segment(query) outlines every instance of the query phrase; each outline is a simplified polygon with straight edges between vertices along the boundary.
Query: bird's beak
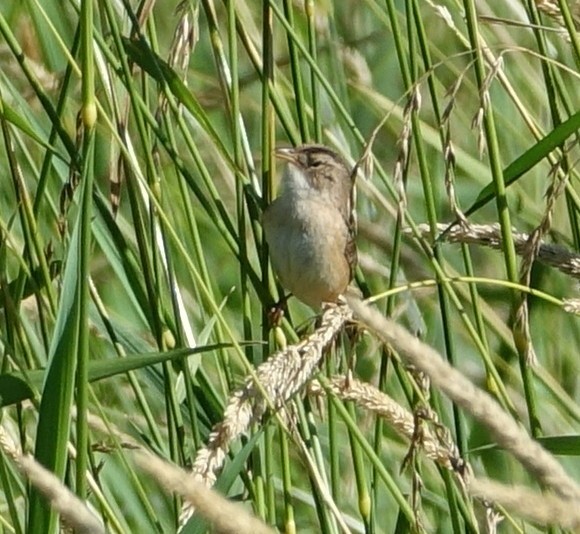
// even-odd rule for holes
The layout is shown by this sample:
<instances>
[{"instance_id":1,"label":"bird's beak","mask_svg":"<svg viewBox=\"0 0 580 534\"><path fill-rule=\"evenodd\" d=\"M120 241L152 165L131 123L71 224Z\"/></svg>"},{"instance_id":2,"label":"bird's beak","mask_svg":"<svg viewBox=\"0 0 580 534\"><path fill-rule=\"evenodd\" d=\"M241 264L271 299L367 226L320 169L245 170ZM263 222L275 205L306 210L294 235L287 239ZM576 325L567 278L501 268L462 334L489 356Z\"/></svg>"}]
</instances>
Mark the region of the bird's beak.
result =
<instances>
[{"instance_id":1,"label":"bird's beak","mask_svg":"<svg viewBox=\"0 0 580 534\"><path fill-rule=\"evenodd\" d=\"M274 154L276 158L292 163L296 163L296 151L292 148L278 148L274 150Z\"/></svg>"}]
</instances>

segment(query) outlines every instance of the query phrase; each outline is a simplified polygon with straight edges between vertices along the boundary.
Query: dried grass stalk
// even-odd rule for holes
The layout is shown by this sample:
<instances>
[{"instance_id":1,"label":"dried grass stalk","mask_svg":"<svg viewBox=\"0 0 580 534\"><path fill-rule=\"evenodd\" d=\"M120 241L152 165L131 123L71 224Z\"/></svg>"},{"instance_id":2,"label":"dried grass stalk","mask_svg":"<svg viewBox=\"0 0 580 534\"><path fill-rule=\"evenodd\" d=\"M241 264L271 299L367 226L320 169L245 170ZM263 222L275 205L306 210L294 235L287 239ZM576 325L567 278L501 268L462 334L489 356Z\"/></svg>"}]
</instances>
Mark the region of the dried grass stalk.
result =
<instances>
[{"instance_id":1,"label":"dried grass stalk","mask_svg":"<svg viewBox=\"0 0 580 534\"><path fill-rule=\"evenodd\" d=\"M210 522L213 532L228 534L234 533L245 534L273 534L274 530L250 514L243 506L229 501L217 492L210 489L203 483L192 478L188 472L149 453L136 451L134 456L141 468L149 473L169 491L179 494L193 506L200 515Z\"/></svg>"},{"instance_id":2,"label":"dried grass stalk","mask_svg":"<svg viewBox=\"0 0 580 534\"><path fill-rule=\"evenodd\" d=\"M533 440L521 426L488 394L474 385L461 373L447 363L436 351L413 336L402 327L381 315L378 311L365 304L359 299L349 298L349 303L355 313L355 317L363 323L384 342L393 346L404 360L426 374L431 380L433 387L438 388L460 407L467 411L480 423L487 427L499 445L510 452L543 484L565 499L575 500L580 507L580 489L554 457Z\"/></svg>"},{"instance_id":3,"label":"dried grass stalk","mask_svg":"<svg viewBox=\"0 0 580 534\"><path fill-rule=\"evenodd\" d=\"M580 529L580 509L577 503L562 499L554 495L544 493L540 494L522 486L505 485L491 480L474 478L470 481L469 492L474 497L491 501L504 507L515 514L542 525L557 525L563 529Z\"/></svg>"},{"instance_id":4,"label":"dried grass stalk","mask_svg":"<svg viewBox=\"0 0 580 534\"><path fill-rule=\"evenodd\" d=\"M427 427L417 434L416 430L415 419L412 413L399 404L389 396L371 385L352 378L340 376L332 378L328 385L331 392L341 400L354 402L357 406L380 417L390 425L399 434L410 440L419 439L419 444L427 457L448 470L457 470L457 466L465 466L464 461L460 458L457 447L449 440L442 440ZM325 388L315 379L309 386L309 393L318 396L325 394ZM461 474L467 472L463 470Z\"/></svg>"},{"instance_id":5,"label":"dried grass stalk","mask_svg":"<svg viewBox=\"0 0 580 534\"><path fill-rule=\"evenodd\" d=\"M198 451L192 470L192 476L210 487L214 484L217 472L222 466L232 441L247 431L251 423L260 419L268 406L276 409L282 406L296 393L301 389L312 376L325 350L352 314L347 305L327 307L322 315L320 325L314 332L298 343L276 353L258 367L254 375L247 378L244 386L231 396L226 407L223 420L215 426L209 437L207 445ZM183 508L180 518L180 529L193 513L193 507L186 503Z\"/></svg>"},{"instance_id":6,"label":"dried grass stalk","mask_svg":"<svg viewBox=\"0 0 580 534\"><path fill-rule=\"evenodd\" d=\"M58 513L64 524L78 534L105 534L105 529L103 523L89 508L86 503L73 494L57 477L29 455L23 455L2 427L0 427L0 446L5 454L15 462L19 469L28 479L31 484L47 499L54 511Z\"/></svg>"},{"instance_id":7,"label":"dried grass stalk","mask_svg":"<svg viewBox=\"0 0 580 534\"><path fill-rule=\"evenodd\" d=\"M496 224L488 225L469 224L468 226L456 225L450 228L445 224L438 224L437 228L443 240L452 243L476 244L489 247L496 250L501 250L502 244L500 227ZM580 278L580 255L570 251L560 246L541 242L538 249L537 260L546 265L556 268L562 272L575 278ZM516 251L520 256L526 254L529 234L512 231ZM431 234L429 226L425 223L417 226L420 235L429 238ZM408 229L404 231L410 233Z\"/></svg>"}]
</instances>

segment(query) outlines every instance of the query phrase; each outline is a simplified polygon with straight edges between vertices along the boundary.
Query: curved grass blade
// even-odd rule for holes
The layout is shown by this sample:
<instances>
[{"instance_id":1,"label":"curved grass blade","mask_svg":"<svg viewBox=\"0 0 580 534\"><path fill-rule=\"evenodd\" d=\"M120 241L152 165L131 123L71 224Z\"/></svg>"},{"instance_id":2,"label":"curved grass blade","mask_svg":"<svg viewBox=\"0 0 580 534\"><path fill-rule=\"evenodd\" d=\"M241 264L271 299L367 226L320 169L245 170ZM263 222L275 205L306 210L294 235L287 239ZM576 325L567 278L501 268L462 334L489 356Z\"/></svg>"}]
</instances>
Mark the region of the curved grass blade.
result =
<instances>
[{"instance_id":1,"label":"curved grass blade","mask_svg":"<svg viewBox=\"0 0 580 534\"><path fill-rule=\"evenodd\" d=\"M38 144L64 163L68 163L65 157L53 146L45 141L30 124L23 113L19 113L5 101L0 98L0 114L4 120L12 124L30 138L34 140Z\"/></svg>"},{"instance_id":2,"label":"curved grass blade","mask_svg":"<svg viewBox=\"0 0 580 534\"><path fill-rule=\"evenodd\" d=\"M67 443L69 436L79 337L80 299L83 281L80 269L80 239L83 214L79 213L67 257L56 325L49 353L49 366L45 378L40 406L35 451L35 456L38 461L62 480L65 472L67 457ZM28 532L55 532L57 527L57 518L39 492L31 487Z\"/></svg>"},{"instance_id":3,"label":"curved grass blade","mask_svg":"<svg viewBox=\"0 0 580 534\"><path fill-rule=\"evenodd\" d=\"M554 436L545 436L537 438L537 440L542 446L544 448L551 453L558 456L580 456L580 435L558 435ZM494 443L483 445L470 450L470 454L484 454L487 452L501 449L498 445Z\"/></svg>"},{"instance_id":4,"label":"curved grass blade","mask_svg":"<svg viewBox=\"0 0 580 534\"><path fill-rule=\"evenodd\" d=\"M0 376L0 407L2 407L24 401L24 400L33 398L34 394L34 390L30 386L23 378L15 374L4 374ZM27 375L31 375L33 373L27 373ZM42 376L38 375L42 380L43 372Z\"/></svg>"},{"instance_id":5,"label":"curved grass blade","mask_svg":"<svg viewBox=\"0 0 580 534\"><path fill-rule=\"evenodd\" d=\"M125 358L93 361L89 362L89 382L94 382L160 363L176 360L195 354L199 354L234 347L229 343L219 343L200 347L177 349L161 353L145 353L129 355ZM34 390L42 386L46 372L45 370L37 370L24 373L8 373L0 375L0 407L11 405L34 397ZM239 345L244 345L249 343L239 342Z\"/></svg>"},{"instance_id":6,"label":"curved grass blade","mask_svg":"<svg viewBox=\"0 0 580 534\"><path fill-rule=\"evenodd\" d=\"M85 370L88 358L88 282L91 239L91 202L93 186L92 172L93 168L92 150L94 137L87 130L85 142L87 157L85 161L81 179L82 186L79 197L79 209L68 248L56 323L49 351L49 363L42 391L35 447L35 458L59 479L64 480L68 457L68 445L72 415L73 395L76 387L77 397L86 396L86 378L82 374L77 383L77 368ZM29 495L30 501L27 532L58 532L58 516L39 491L31 486ZM86 446L81 440L78 444L77 467L86 453ZM84 477L85 469L81 461L79 471ZM79 404L79 414L83 410Z\"/></svg>"},{"instance_id":7,"label":"curved grass blade","mask_svg":"<svg viewBox=\"0 0 580 534\"><path fill-rule=\"evenodd\" d=\"M550 152L562 145L568 138L580 129L580 110L568 119L556 127L551 132L505 168L503 172L506 187L512 184L543 159L548 156ZM495 198L495 193L493 184L489 184L481 191L473 205L465 212L466 218Z\"/></svg>"},{"instance_id":8,"label":"curved grass blade","mask_svg":"<svg viewBox=\"0 0 580 534\"><path fill-rule=\"evenodd\" d=\"M7 295L13 299L21 290L20 299L24 299L44 288L45 284L45 279L42 272L42 268L38 267L32 272L30 276L26 276L24 283L24 287L20 290L20 280L15 280L9 283L4 287L0 287L0 309L4 308L5 299ZM62 265L62 261L56 260L49 263L50 279L54 280L60 273Z\"/></svg>"},{"instance_id":9,"label":"curved grass blade","mask_svg":"<svg viewBox=\"0 0 580 534\"><path fill-rule=\"evenodd\" d=\"M222 137L218 133L207 116L206 113L193 94L182 81L169 64L152 51L144 39L124 39L123 44L126 52L129 58L158 82L165 83L171 92L177 99L196 119L219 147L221 154L225 157L229 158L229 152L225 147L221 141Z\"/></svg>"}]
</instances>

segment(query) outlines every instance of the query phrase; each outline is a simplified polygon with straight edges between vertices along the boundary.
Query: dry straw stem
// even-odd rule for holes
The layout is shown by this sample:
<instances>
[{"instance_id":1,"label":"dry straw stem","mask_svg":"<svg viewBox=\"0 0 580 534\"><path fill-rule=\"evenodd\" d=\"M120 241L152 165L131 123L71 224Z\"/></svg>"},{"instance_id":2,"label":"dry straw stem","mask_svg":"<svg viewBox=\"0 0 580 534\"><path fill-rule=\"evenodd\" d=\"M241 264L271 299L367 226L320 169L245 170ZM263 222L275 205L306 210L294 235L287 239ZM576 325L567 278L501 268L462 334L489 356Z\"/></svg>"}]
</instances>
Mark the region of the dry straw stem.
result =
<instances>
[{"instance_id":1,"label":"dry straw stem","mask_svg":"<svg viewBox=\"0 0 580 534\"><path fill-rule=\"evenodd\" d=\"M413 414L401 406L393 399L373 386L355 379L341 376L332 378L328 384L329 390L341 400L354 402L359 408L367 410L382 418L396 431L401 435L410 440L414 440L418 437L420 445L428 458L436 462L446 469L453 470L453 466L464 465L463 461L458 455L457 449L450 443L444 443L434 435L429 428L424 428L417 437L415 426L415 420ZM325 388L315 379L309 386L309 393L316 395L325 395Z\"/></svg>"},{"instance_id":2,"label":"dry straw stem","mask_svg":"<svg viewBox=\"0 0 580 534\"><path fill-rule=\"evenodd\" d=\"M531 438L522 427L507 414L491 396L471 383L464 375L449 365L434 349L420 341L399 325L383 316L376 310L365 304L360 300L350 297L348 301L357 319L373 332L384 342L391 345L406 362L413 365L429 377L434 387L439 389L460 407L467 411L480 423L488 428L499 445L510 452L543 484L562 497L575 500L575 505L580 507L580 489L566 473L557 460Z\"/></svg>"},{"instance_id":3,"label":"dry straw stem","mask_svg":"<svg viewBox=\"0 0 580 534\"><path fill-rule=\"evenodd\" d=\"M30 482L49 502L51 506L61 517L62 522L78 534L96 534L105 533L104 526L96 515L92 513L85 503L76 496L51 472L45 468L30 455L22 455L18 460L18 465L20 469L26 476Z\"/></svg>"},{"instance_id":4,"label":"dry straw stem","mask_svg":"<svg viewBox=\"0 0 580 534\"><path fill-rule=\"evenodd\" d=\"M199 450L193 465L192 476L210 487L214 484L217 472L222 466L231 442L247 431L251 423L260 419L267 407L276 409L282 407L294 394L298 392L312 376L326 348L332 341L347 320L353 316L347 305L339 305L326 308L322 315L320 325L313 333L299 342L273 354L269 359L258 367L253 375L247 378L245 385L231 396L225 410L223 420L215 426L210 434L207 445ZM186 503L179 518L182 527L194 511L192 507Z\"/></svg>"},{"instance_id":5,"label":"dry straw stem","mask_svg":"<svg viewBox=\"0 0 580 534\"><path fill-rule=\"evenodd\" d=\"M554 19L557 24L565 28L565 23L559 6L558 5L557 1L547 0L536 0L535 2L538 9ZM574 23L577 29L580 29L580 1L576 0L568 0L570 12L571 12Z\"/></svg>"},{"instance_id":6,"label":"dry straw stem","mask_svg":"<svg viewBox=\"0 0 580 534\"><path fill-rule=\"evenodd\" d=\"M326 348L345 323L352 315L347 306L331 306L324 311L319 329L299 342L273 354L269 359L258 367L254 376L248 377L244 386L231 396L224 413L223 421L216 425L210 435L207 446L199 451L193 466L193 474L198 476L211 486L215 480L215 473L221 467L230 443L248 429L249 425L261 417L268 405L276 409L284 405L311 377Z\"/></svg>"},{"instance_id":7,"label":"dry straw stem","mask_svg":"<svg viewBox=\"0 0 580 534\"><path fill-rule=\"evenodd\" d=\"M22 454L2 427L0 427L0 445L3 451L8 457L12 458L22 473L27 477L29 481L49 502L51 506L61 517L63 523L78 534L96 534L105 533L104 526L98 517L89 509L87 505L70 491L54 474L46 469L31 456Z\"/></svg>"},{"instance_id":8,"label":"dry straw stem","mask_svg":"<svg viewBox=\"0 0 580 534\"><path fill-rule=\"evenodd\" d=\"M563 308L566 312L570 313L579 314L580 316L580 299L564 299L563 302Z\"/></svg>"},{"instance_id":9,"label":"dry straw stem","mask_svg":"<svg viewBox=\"0 0 580 534\"><path fill-rule=\"evenodd\" d=\"M469 493L474 497L490 501L502 506L514 514L539 524L546 525L556 525L566 529L578 529L580 525L580 509L577 504L550 494L540 494L522 486L510 486L486 479L480 479L472 478L469 485Z\"/></svg>"},{"instance_id":10,"label":"dry straw stem","mask_svg":"<svg viewBox=\"0 0 580 534\"><path fill-rule=\"evenodd\" d=\"M155 456L151 453L136 451L135 456L137 463L154 478L164 486L167 490L178 494L193 505L198 513L211 523L212 532L228 534L234 533L245 534L271 534L275 531L253 516L242 506L229 501L218 493L206 487L203 483L193 479L186 471Z\"/></svg>"},{"instance_id":11,"label":"dry straw stem","mask_svg":"<svg viewBox=\"0 0 580 534\"><path fill-rule=\"evenodd\" d=\"M451 243L477 244L489 247L501 251L502 245L500 228L498 224L486 225L469 224L468 226L456 225L451 228L445 224L438 224L437 229L442 234L442 239ZM565 274L580 279L580 256L560 246L541 242L539 246L537 258L540 262L556 268ZM527 253L529 234L512 231L516 251L520 256ZM420 224L417 228L422 237L428 237L432 234L427 224ZM407 228L406 233L412 233Z\"/></svg>"}]
</instances>

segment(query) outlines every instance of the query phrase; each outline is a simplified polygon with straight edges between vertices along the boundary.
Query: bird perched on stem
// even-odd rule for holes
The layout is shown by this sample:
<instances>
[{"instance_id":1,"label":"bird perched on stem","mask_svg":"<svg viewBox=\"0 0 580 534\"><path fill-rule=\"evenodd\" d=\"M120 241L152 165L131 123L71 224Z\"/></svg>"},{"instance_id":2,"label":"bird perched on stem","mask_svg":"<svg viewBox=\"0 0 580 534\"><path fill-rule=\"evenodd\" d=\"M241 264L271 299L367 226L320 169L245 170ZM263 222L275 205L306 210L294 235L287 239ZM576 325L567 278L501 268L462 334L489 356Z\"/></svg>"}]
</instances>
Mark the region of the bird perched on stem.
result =
<instances>
[{"instance_id":1,"label":"bird perched on stem","mask_svg":"<svg viewBox=\"0 0 580 534\"><path fill-rule=\"evenodd\" d=\"M344 292L353 277L357 259L355 240L355 222L353 201L354 179L347 164L336 152L322 145L307 144L294 148L277 149L275 155L287 163L277 197L263 213L263 226L273 268L283 286L301 301L315 309L319 309L323 303L335 303Z\"/></svg>"}]
</instances>

